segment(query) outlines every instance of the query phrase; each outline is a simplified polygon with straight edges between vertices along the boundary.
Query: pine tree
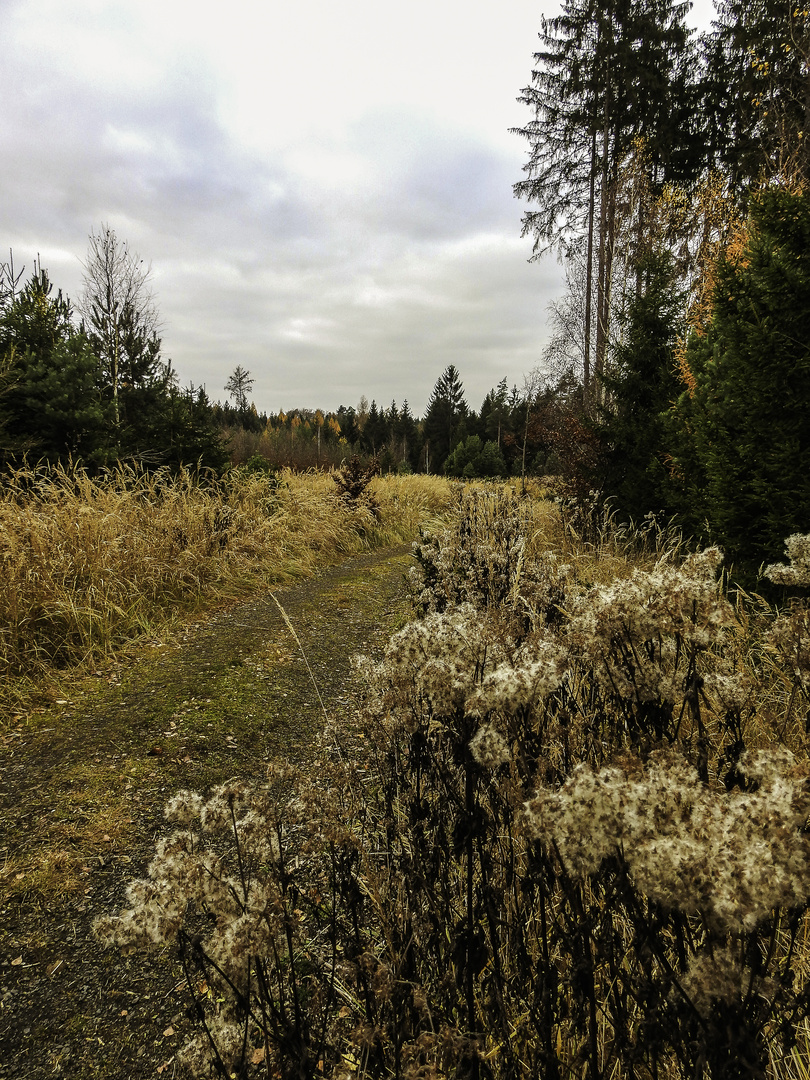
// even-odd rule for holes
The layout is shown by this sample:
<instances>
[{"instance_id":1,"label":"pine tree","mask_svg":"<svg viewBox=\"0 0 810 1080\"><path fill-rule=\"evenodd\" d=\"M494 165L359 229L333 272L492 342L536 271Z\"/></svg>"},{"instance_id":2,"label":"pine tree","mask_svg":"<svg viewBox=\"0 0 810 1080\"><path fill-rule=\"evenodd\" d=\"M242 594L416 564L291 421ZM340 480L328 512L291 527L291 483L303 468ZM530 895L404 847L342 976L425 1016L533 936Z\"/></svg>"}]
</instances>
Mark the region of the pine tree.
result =
<instances>
[{"instance_id":1,"label":"pine tree","mask_svg":"<svg viewBox=\"0 0 810 1080\"><path fill-rule=\"evenodd\" d=\"M182 390L172 385L161 403L162 409L158 424L162 432L162 448L160 464L175 469L182 465L221 472L227 465L229 456L215 421L213 409L204 388L191 386Z\"/></svg>"},{"instance_id":2,"label":"pine tree","mask_svg":"<svg viewBox=\"0 0 810 1080\"><path fill-rule=\"evenodd\" d=\"M3 401L5 438L3 450L6 463L24 454L51 461L74 459L92 468L108 461L109 410L105 408L98 385L98 364L85 336L74 327L70 302L59 290L54 297L48 272L37 264L31 278L19 292L11 291L6 297L0 316L0 355L5 361L7 387Z\"/></svg>"}]
</instances>

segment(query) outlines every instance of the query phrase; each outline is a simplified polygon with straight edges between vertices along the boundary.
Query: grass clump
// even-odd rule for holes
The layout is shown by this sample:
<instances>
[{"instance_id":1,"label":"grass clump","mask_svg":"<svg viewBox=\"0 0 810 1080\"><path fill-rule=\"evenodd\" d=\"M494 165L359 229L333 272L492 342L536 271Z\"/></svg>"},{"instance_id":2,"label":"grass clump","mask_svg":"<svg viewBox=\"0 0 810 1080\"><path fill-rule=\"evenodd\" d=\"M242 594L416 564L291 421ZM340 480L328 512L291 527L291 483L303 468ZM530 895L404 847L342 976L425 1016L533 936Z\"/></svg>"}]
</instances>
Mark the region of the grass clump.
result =
<instances>
[{"instance_id":1,"label":"grass clump","mask_svg":"<svg viewBox=\"0 0 810 1080\"><path fill-rule=\"evenodd\" d=\"M24 468L9 476L0 491L0 683L6 706L22 688L67 668L90 670L128 641L151 633L181 612L225 601L253 589L310 574L318 566L348 555L410 539L421 521L442 512L449 499L449 485L434 477L377 478L373 483L374 502L345 503L333 497L334 486L327 473L269 475L237 469L222 480L202 478L190 472L145 474L127 466L98 478L57 467Z\"/></svg>"}]
</instances>

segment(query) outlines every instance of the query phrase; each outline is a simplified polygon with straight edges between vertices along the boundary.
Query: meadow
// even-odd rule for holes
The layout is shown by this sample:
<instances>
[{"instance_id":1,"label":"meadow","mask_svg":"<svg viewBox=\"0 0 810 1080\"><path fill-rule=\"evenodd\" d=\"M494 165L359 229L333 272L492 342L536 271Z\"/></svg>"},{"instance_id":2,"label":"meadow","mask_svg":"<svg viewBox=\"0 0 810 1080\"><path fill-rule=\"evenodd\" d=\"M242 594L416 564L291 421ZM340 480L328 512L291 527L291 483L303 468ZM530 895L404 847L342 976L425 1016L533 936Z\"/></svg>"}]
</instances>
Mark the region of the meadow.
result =
<instances>
[{"instance_id":1,"label":"meadow","mask_svg":"<svg viewBox=\"0 0 810 1080\"><path fill-rule=\"evenodd\" d=\"M371 479L366 497L344 497L329 472L265 474L236 469L221 479L187 472L147 474L125 467L96 479L82 472L46 467L19 469L0 489L0 710L8 716L33 695L57 697L64 678L92 671L112 657L200 611L208 611L262 588L308 576L317 568L356 553L413 539L419 523L443 511L451 497L446 480L423 476L395 476Z\"/></svg>"},{"instance_id":2,"label":"meadow","mask_svg":"<svg viewBox=\"0 0 810 1080\"><path fill-rule=\"evenodd\" d=\"M609 515L497 488L467 488L444 524L425 527L414 547L413 619L393 635L381 663L358 660L366 690L355 728L327 722L314 772L277 760L260 786L233 781L207 792L180 791L165 810L177 831L160 841L146 877L130 884L128 909L96 923L103 940L131 949L178 948L200 1029L182 1058L197 1075L284 1077L626 1078L797 1078L809 1075L810 952L806 918L810 880L810 775L807 746L810 617L804 596L810 579L810 539L790 537L785 564L766 569L767 580L785 591L778 606L729 586L719 550L690 551L678 535L647 522L642 529L618 528Z\"/></svg>"}]
</instances>

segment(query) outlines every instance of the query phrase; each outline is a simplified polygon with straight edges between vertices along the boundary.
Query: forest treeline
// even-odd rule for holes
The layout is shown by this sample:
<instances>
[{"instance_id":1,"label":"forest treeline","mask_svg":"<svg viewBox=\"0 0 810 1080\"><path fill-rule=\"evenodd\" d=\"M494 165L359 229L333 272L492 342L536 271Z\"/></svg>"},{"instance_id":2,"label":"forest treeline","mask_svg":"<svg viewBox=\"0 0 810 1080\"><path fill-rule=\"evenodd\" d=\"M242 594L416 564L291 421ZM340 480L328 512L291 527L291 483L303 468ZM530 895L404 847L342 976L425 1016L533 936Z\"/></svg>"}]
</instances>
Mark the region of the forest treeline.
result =
<instances>
[{"instance_id":1,"label":"forest treeline","mask_svg":"<svg viewBox=\"0 0 810 1080\"><path fill-rule=\"evenodd\" d=\"M697 35L686 26L688 4L662 0L565 0L557 18L543 19L532 77L520 96L532 117L515 133L527 142L528 157L514 194L528 203L522 230L534 239L534 257L555 250L565 266L566 290L550 311L550 343L520 387L499 382L475 411L466 400L460 371L451 364L438 377L424 417L414 416L408 403L342 405L337 411L259 412L251 401L252 374L238 366L226 380L227 401L211 401L205 387L180 388L170 362L163 358L158 319L144 264L108 226L91 235L82 296L73 308L38 262L27 279L9 263L0 271L0 465L39 460L79 463L92 472L126 461L146 467L332 467L353 454L377 458L384 471L419 471L465 477L556 475L570 495L612 498L621 517L673 519L701 542L720 543L730 562L754 566L781 558L784 536L807 531L810 500L810 194L810 11L782 0L719 0L711 30Z\"/></svg>"},{"instance_id":2,"label":"forest treeline","mask_svg":"<svg viewBox=\"0 0 810 1080\"><path fill-rule=\"evenodd\" d=\"M313 409L261 413L250 399L254 378L238 365L224 383L227 401L211 401L205 387L180 388L170 361L163 357L158 316L142 261L108 226L91 235L82 297L75 306L54 284L38 261L29 275L14 269L13 260L0 266L0 467L13 468L24 460L80 466L92 473L126 462L150 469L186 465L219 471L233 465L259 469L334 467L353 454L377 459L383 471L498 477L555 470L548 445L536 424L527 426L527 407L535 421L542 402L565 398L564 387L556 386L529 395L503 380L488 393L478 413L469 407L458 369L450 364L437 380L424 417L414 416L407 401L381 407L362 396L359 403L329 412Z\"/></svg>"}]
</instances>

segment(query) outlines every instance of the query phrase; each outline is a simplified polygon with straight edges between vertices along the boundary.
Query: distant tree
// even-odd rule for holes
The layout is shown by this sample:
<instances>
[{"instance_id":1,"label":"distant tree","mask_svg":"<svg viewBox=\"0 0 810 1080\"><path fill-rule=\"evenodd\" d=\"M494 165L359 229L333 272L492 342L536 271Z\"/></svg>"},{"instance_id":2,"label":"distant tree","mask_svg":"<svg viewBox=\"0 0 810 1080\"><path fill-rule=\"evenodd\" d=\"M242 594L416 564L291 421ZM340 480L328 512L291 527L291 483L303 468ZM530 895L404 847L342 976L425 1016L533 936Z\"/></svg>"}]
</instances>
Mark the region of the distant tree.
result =
<instances>
[{"instance_id":1,"label":"distant tree","mask_svg":"<svg viewBox=\"0 0 810 1080\"><path fill-rule=\"evenodd\" d=\"M375 457L379 455L388 440L389 434L389 428L386 418L385 413L380 411L375 400L371 404L368 410L367 416L361 432L360 441L361 445L365 451Z\"/></svg>"},{"instance_id":2,"label":"distant tree","mask_svg":"<svg viewBox=\"0 0 810 1080\"><path fill-rule=\"evenodd\" d=\"M426 470L434 473L441 472L454 444L458 426L468 412L463 388L457 368L451 364L444 371L435 384L428 406L424 423L424 436L427 453Z\"/></svg>"},{"instance_id":3,"label":"distant tree","mask_svg":"<svg viewBox=\"0 0 810 1080\"><path fill-rule=\"evenodd\" d=\"M228 464L229 456L214 417L214 411L204 388L191 386L184 390L172 385L162 403L163 409L160 425L164 433L161 464L176 467L180 465L195 466L219 472Z\"/></svg>"},{"instance_id":4,"label":"distant tree","mask_svg":"<svg viewBox=\"0 0 810 1080\"><path fill-rule=\"evenodd\" d=\"M400 411L393 428L393 435L400 463L406 463L408 468L413 469L417 468L419 449L419 435L417 422L411 412L409 404L406 398Z\"/></svg>"},{"instance_id":5,"label":"distant tree","mask_svg":"<svg viewBox=\"0 0 810 1080\"><path fill-rule=\"evenodd\" d=\"M358 441L360 432L357 423L356 413L354 407L341 405L338 409L336 415L337 420L340 426L341 435L349 446L353 446Z\"/></svg>"},{"instance_id":6,"label":"distant tree","mask_svg":"<svg viewBox=\"0 0 810 1080\"><path fill-rule=\"evenodd\" d=\"M515 439L520 452L520 474L524 490L528 464L530 460L529 452L534 440L532 420L537 409L546 380L545 374L538 366L524 376L522 392L513 410L513 426L515 433Z\"/></svg>"},{"instance_id":7,"label":"distant tree","mask_svg":"<svg viewBox=\"0 0 810 1080\"><path fill-rule=\"evenodd\" d=\"M508 401L508 386L506 376L500 382L497 387L489 391L482 404L480 414L480 422L488 439L493 439L500 449L502 435L508 428L509 417L510 413Z\"/></svg>"},{"instance_id":8,"label":"distant tree","mask_svg":"<svg viewBox=\"0 0 810 1080\"><path fill-rule=\"evenodd\" d=\"M484 441L477 435L472 435L456 446L449 456L445 464L445 471L448 476L471 478L487 478L502 477L508 475L507 465L495 441Z\"/></svg>"},{"instance_id":9,"label":"distant tree","mask_svg":"<svg viewBox=\"0 0 810 1080\"><path fill-rule=\"evenodd\" d=\"M247 412L249 407L248 399L255 381L251 376L249 371L237 365L225 384L225 390L234 401L237 409L241 412Z\"/></svg>"}]
</instances>

